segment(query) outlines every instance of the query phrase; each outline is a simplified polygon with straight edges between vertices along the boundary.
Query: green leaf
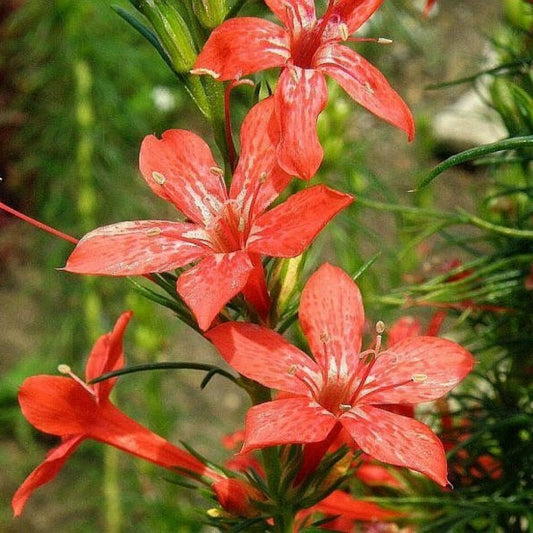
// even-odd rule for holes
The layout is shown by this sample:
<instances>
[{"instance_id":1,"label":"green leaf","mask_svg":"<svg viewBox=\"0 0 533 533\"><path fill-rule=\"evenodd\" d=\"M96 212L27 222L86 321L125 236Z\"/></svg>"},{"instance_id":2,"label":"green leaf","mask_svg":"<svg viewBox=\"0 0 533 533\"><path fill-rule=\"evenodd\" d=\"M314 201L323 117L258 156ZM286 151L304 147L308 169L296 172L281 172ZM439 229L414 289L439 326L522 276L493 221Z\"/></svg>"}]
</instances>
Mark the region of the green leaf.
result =
<instances>
[{"instance_id":1,"label":"green leaf","mask_svg":"<svg viewBox=\"0 0 533 533\"><path fill-rule=\"evenodd\" d=\"M452 167L478 158L487 154L502 151L529 147L533 146L533 134L527 136L515 137L470 149L450 157L438 165L418 184L417 188L409 192L413 192L421 189L427 186L433 179L446 170Z\"/></svg>"}]
</instances>

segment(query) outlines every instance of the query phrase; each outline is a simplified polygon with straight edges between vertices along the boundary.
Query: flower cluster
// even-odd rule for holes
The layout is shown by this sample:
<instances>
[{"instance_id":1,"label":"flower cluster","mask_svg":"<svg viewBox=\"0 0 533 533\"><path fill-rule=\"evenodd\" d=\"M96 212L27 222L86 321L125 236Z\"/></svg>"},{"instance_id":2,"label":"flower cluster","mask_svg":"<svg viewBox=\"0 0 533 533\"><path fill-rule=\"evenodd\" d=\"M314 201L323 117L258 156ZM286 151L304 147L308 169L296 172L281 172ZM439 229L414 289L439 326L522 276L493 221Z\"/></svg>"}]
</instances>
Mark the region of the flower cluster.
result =
<instances>
[{"instance_id":1,"label":"flower cluster","mask_svg":"<svg viewBox=\"0 0 533 533\"><path fill-rule=\"evenodd\" d=\"M63 269L78 274L130 276L170 273L176 281L174 298L191 311L199 331L212 342L233 370L254 404L247 412L240 459L258 448L266 451L263 463L240 461L219 469L176 447L128 417L112 404L108 397L124 362L122 338L132 313L123 313L112 332L98 339L87 362L85 382L63 366L64 377L38 376L27 378L18 394L23 414L37 429L61 437L61 442L19 488L13 499L13 510L18 516L33 490L52 479L75 449L86 439L97 440L208 485L219 502L223 518L257 517L285 532L290 513L295 523L307 524L312 513L344 516L339 525L356 520L390 520L399 514L353 498L337 488L351 473L350 462L342 469L344 458L363 453L374 460L418 471L444 487L448 483L445 448L430 428L414 418L413 406L440 398L458 384L473 367L473 356L456 343L441 338L410 333L392 334L386 350L382 345L383 324L378 321L376 338L369 349L362 350L365 319L360 289L345 271L326 263L315 270L300 293L299 324L309 346L309 354L293 345L277 329L275 284L288 284L293 291L298 282L278 274L276 260L301 256L331 219L354 200L352 196L321 184L301 187L316 174L324 155L316 131L316 122L327 102L326 75L334 79L358 104L414 137L414 122L409 108L377 69L347 45L358 40L352 36L381 4L382 0L329 0L325 12L318 17L313 0L265 0L281 24L254 17L230 18L212 30L189 75L209 75L219 82L232 81L267 68L281 68L273 94L253 105L243 122L240 135L240 156L233 172L218 165L207 143L191 131L176 129L143 139L138 166L146 183L155 194L172 204L182 216L179 221L153 220L119 222L93 230L79 241Z\"/></svg>"}]
</instances>

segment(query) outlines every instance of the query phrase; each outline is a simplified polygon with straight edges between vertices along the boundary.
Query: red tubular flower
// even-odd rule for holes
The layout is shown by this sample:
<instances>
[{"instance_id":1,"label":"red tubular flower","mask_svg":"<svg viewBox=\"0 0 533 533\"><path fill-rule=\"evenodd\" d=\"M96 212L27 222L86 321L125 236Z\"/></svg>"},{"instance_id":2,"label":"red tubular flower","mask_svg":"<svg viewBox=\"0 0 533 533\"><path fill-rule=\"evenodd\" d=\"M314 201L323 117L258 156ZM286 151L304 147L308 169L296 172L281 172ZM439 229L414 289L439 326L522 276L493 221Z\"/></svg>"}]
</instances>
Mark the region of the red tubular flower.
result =
<instances>
[{"instance_id":1,"label":"red tubular flower","mask_svg":"<svg viewBox=\"0 0 533 533\"><path fill-rule=\"evenodd\" d=\"M19 401L23 413L27 420L40 431L61 437L61 444L49 452L46 458L26 479L13 496L12 505L15 517L20 515L27 500L35 489L53 479L70 456L85 439L92 439L105 443L161 466L194 477L204 476L216 484L226 478L209 468L189 453L179 449L122 413L109 400L109 395L116 379L111 379L92 385L87 385L80 380L67 377L40 375L25 379L19 393ZM125 312L118 320L112 332L100 337L93 348L86 365L86 380L89 381L105 373L121 368L124 362L122 338L132 312Z\"/></svg>"},{"instance_id":2,"label":"red tubular flower","mask_svg":"<svg viewBox=\"0 0 533 533\"><path fill-rule=\"evenodd\" d=\"M229 19L213 31L197 59L193 73L209 74L220 80L229 80L273 67L284 67L274 94L276 117L282 132L278 147L278 160L283 170L309 180L319 167L324 156L316 131L316 122L327 101L327 89L324 74L334 78L354 100L379 117L405 131L411 141L414 135L414 122L410 111L404 101L390 86L382 74L361 56L343 44L374 12L384 0L330 0L323 18L317 19L313 0L265 0L266 4L280 20L284 27L263 19L251 17Z\"/></svg>"},{"instance_id":3,"label":"red tubular flower","mask_svg":"<svg viewBox=\"0 0 533 533\"><path fill-rule=\"evenodd\" d=\"M161 141L151 135L144 139L140 153L140 169L147 183L156 194L170 202L188 218L184 223L159 220L124 222L96 229L82 238L68 260L64 270L77 273L121 276L140 275L171 270L198 262L178 279L177 291L193 312L200 327L205 330L228 301L240 291L264 318L270 306L260 254L278 257L293 257L301 254L330 219L354 199L349 195L340 193L321 185L310 188L293 195L285 202L268 211L267 207L287 185L290 178L277 164L274 149L278 131L271 119L273 100L268 98L253 108L244 121L241 138L241 156L230 188L228 192L207 144L195 134L182 130L171 130L164 133Z\"/></svg>"},{"instance_id":4,"label":"red tubular flower","mask_svg":"<svg viewBox=\"0 0 533 533\"><path fill-rule=\"evenodd\" d=\"M242 374L268 387L284 391L292 396L253 406L246 415L244 452L263 447L296 443L326 443L342 429L350 436L352 444L380 461L417 470L444 486L447 482L447 468L443 446L434 433L425 425L411 418L387 411L382 406L398 404L412 405L436 399L445 394L466 376L474 364L472 354L451 341L434 337L418 336L407 337L380 353L380 336L376 342L376 348L361 353L364 312L359 288L341 269L325 264L311 276L302 293L299 314L300 323L309 344L314 360L292 345L277 333L252 324L226 323L212 329L207 335L230 365Z\"/></svg>"},{"instance_id":5,"label":"red tubular flower","mask_svg":"<svg viewBox=\"0 0 533 533\"><path fill-rule=\"evenodd\" d=\"M319 512L327 516L338 516L338 518L328 522L321 527L324 529L329 529L340 532L353 532L356 522L372 522L388 520L403 516L403 513L385 509L374 503L353 498L350 494L340 490L335 490L331 494L315 505L308 509L300 511L297 516L298 521L302 522L311 514Z\"/></svg>"}]
</instances>

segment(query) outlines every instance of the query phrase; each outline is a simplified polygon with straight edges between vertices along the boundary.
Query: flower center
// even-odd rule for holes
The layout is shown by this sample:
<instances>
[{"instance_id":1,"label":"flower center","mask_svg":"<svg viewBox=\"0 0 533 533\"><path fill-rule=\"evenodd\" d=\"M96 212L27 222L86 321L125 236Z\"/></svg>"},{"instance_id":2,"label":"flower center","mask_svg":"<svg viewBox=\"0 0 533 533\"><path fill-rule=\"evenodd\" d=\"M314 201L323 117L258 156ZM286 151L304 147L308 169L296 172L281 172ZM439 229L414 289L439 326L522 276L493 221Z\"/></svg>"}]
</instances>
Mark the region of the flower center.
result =
<instances>
[{"instance_id":1,"label":"flower center","mask_svg":"<svg viewBox=\"0 0 533 533\"><path fill-rule=\"evenodd\" d=\"M313 58L323 40L323 36L329 21L332 17L335 0L329 0L327 9L323 17L314 23L312 27L306 26L297 10L292 7L287 5L286 9L291 12L287 18L291 23L289 30L291 42L291 56L293 64L301 68L306 69L313 68Z\"/></svg>"}]
</instances>

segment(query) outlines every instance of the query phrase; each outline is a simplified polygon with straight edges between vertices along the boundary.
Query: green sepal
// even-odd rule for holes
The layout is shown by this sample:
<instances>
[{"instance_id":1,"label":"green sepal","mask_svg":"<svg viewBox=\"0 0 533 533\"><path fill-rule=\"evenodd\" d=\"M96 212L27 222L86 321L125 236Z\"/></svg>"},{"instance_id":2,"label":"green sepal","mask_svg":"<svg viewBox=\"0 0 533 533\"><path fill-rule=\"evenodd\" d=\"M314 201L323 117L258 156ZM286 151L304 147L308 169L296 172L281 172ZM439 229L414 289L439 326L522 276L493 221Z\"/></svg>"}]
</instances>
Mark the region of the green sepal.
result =
<instances>
[{"instance_id":1,"label":"green sepal","mask_svg":"<svg viewBox=\"0 0 533 533\"><path fill-rule=\"evenodd\" d=\"M134 7L148 19L152 25L156 35L169 58L175 71L182 73L188 72L193 66L196 59L197 53L194 41L187 24L175 5L171 2L167 0L130 0Z\"/></svg>"}]
</instances>

